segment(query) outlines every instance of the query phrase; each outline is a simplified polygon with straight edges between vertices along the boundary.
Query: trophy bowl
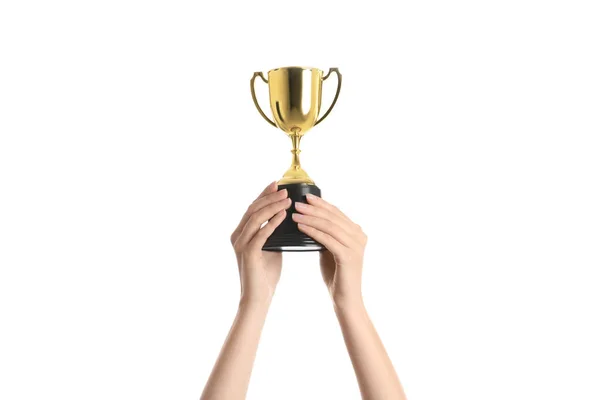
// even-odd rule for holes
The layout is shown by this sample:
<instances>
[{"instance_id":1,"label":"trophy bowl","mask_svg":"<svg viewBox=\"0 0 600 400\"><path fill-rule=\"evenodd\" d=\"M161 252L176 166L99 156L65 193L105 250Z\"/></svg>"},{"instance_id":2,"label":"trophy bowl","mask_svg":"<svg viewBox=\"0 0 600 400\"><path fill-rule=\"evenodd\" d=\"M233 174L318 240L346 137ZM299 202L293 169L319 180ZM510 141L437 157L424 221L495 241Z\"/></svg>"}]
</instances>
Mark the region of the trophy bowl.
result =
<instances>
[{"instance_id":1,"label":"trophy bowl","mask_svg":"<svg viewBox=\"0 0 600 400\"><path fill-rule=\"evenodd\" d=\"M276 125L288 135L297 133L301 136L313 127L317 121L321 105L322 78L323 74L321 70L314 68L306 68L292 67L290 68L279 68L269 71L268 75L270 106Z\"/></svg>"}]
</instances>

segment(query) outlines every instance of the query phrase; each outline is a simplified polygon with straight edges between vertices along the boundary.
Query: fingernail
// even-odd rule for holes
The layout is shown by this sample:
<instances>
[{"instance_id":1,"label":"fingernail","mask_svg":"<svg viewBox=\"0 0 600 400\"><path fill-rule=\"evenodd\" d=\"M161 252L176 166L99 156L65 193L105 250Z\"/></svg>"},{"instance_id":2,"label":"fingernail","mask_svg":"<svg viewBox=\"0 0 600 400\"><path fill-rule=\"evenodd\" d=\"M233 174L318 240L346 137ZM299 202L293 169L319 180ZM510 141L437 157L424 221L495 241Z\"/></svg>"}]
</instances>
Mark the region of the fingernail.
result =
<instances>
[{"instance_id":1,"label":"fingernail","mask_svg":"<svg viewBox=\"0 0 600 400\"><path fill-rule=\"evenodd\" d=\"M307 207L305 203L300 202L296 202L295 204L295 208L301 210L306 209L306 207Z\"/></svg>"},{"instance_id":2,"label":"fingernail","mask_svg":"<svg viewBox=\"0 0 600 400\"><path fill-rule=\"evenodd\" d=\"M282 189L280 190L279 191L280 194L285 194L287 197L287 189Z\"/></svg>"},{"instance_id":3,"label":"fingernail","mask_svg":"<svg viewBox=\"0 0 600 400\"><path fill-rule=\"evenodd\" d=\"M293 220L302 220L302 218L305 217L301 214L297 213L293 213L292 216Z\"/></svg>"},{"instance_id":4,"label":"fingernail","mask_svg":"<svg viewBox=\"0 0 600 400\"><path fill-rule=\"evenodd\" d=\"M312 194L308 193L309 194L306 194L307 199L311 199L312 200L316 198L318 196L316 196Z\"/></svg>"}]
</instances>

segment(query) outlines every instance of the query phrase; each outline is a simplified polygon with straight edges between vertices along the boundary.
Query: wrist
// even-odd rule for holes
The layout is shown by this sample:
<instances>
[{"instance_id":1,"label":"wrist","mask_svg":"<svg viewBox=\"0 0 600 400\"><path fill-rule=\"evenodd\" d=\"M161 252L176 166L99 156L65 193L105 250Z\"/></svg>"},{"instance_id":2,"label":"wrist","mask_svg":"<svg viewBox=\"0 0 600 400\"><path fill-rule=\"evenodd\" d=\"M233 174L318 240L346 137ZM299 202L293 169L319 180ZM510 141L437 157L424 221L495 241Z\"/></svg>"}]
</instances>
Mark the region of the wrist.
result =
<instances>
[{"instance_id":1,"label":"wrist","mask_svg":"<svg viewBox=\"0 0 600 400\"><path fill-rule=\"evenodd\" d=\"M336 313L348 312L351 311L364 310L365 307L362 296L360 293L354 296L333 297L333 303L334 309Z\"/></svg>"},{"instance_id":2,"label":"wrist","mask_svg":"<svg viewBox=\"0 0 600 400\"><path fill-rule=\"evenodd\" d=\"M269 309L271 302L271 297L259 297L241 296L239 301L238 308L239 310L258 311L266 311Z\"/></svg>"}]
</instances>

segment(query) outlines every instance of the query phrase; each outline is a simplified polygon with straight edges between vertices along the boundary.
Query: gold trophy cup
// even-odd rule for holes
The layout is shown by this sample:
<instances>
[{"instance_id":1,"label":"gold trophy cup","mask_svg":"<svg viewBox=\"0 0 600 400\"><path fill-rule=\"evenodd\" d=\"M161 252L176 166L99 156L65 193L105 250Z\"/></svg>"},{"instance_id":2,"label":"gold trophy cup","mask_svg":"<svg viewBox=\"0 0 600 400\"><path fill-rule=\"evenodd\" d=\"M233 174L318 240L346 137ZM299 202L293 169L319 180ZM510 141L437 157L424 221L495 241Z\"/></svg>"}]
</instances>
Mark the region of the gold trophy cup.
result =
<instances>
[{"instance_id":1,"label":"gold trophy cup","mask_svg":"<svg viewBox=\"0 0 600 400\"><path fill-rule=\"evenodd\" d=\"M325 76L322 70L315 68L293 67L271 69L266 80L262 72L255 72L250 82L252 98L259 113L270 124L284 131L292 139L292 165L278 182L280 189L287 189L292 202L285 219L269 238L265 244L262 250L275 251L318 251L323 249L322 245L298 230L297 225L290 217L295 210L295 202L306 202L306 194L321 195L320 190L301 166L299 158L300 151L299 147L301 138L312 128L324 120L335 106L341 89L342 77L337 68L331 68ZM335 96L331 105L319 119L321 104L322 84L333 72L338 76L338 84ZM270 106L274 121L263 112L258 103L255 92L255 81L258 76L268 85L269 90Z\"/></svg>"}]
</instances>

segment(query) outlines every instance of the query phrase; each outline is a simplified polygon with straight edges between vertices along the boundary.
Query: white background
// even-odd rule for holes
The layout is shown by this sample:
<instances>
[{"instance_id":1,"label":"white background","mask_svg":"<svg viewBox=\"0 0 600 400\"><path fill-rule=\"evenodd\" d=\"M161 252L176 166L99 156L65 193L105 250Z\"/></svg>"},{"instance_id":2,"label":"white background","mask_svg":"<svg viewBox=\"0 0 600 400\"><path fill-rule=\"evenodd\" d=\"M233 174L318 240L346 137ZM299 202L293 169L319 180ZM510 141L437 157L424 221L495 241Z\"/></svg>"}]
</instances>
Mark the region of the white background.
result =
<instances>
[{"instance_id":1,"label":"white background","mask_svg":"<svg viewBox=\"0 0 600 400\"><path fill-rule=\"evenodd\" d=\"M121 1L2 1L0 11L0 399L198 399L235 314L239 294L237 270L228 237L248 204L267 183L280 177L289 164L289 139L263 121L252 105L248 83L253 72L289 65L339 67L345 79L338 104L325 122L307 134L303 142L302 163L328 199L340 207L369 233L364 279L365 302L411 399L599 399L600 171L600 15L591 1L270 2ZM262 336L248 399L359 399L358 388L329 299L319 274L316 254L285 254L283 275ZM330 104L335 80L325 83L324 105ZM260 87L261 103L267 106L267 91Z\"/></svg>"}]
</instances>

